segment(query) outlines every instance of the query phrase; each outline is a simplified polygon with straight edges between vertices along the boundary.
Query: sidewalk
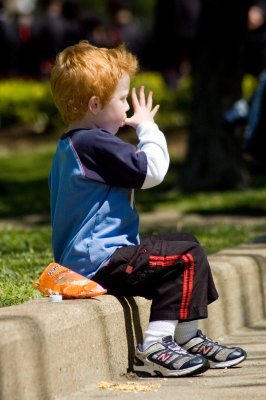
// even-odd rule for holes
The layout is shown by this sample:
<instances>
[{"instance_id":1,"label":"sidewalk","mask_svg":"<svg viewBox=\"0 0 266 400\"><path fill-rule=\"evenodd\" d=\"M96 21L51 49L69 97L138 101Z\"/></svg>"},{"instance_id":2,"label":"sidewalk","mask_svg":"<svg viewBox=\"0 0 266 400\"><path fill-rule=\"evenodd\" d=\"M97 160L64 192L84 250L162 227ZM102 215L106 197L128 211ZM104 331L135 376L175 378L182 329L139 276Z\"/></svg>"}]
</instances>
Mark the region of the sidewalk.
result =
<instances>
[{"instance_id":1,"label":"sidewalk","mask_svg":"<svg viewBox=\"0 0 266 400\"><path fill-rule=\"evenodd\" d=\"M70 300L59 303L51 303L45 298L15 306L0 309L0 400L76 400L114 398L157 399L174 399L180 396L182 400L193 398L201 400L206 399L221 398L226 400L240 398L247 400L266 398L266 244L259 244L248 244L222 251L209 257L211 267L220 298L209 307L209 319L200 322L200 327L205 333L213 338L243 346L247 351L250 357L238 368L208 371L199 377L171 379L138 379L127 372L132 366L136 343L142 341L143 328L148 323L150 302L141 298L118 298L108 295L86 300ZM160 384L158 391L130 393L117 392L97 388L100 381L126 383L137 379L137 383L148 385Z\"/></svg>"},{"instance_id":2,"label":"sidewalk","mask_svg":"<svg viewBox=\"0 0 266 400\"><path fill-rule=\"evenodd\" d=\"M240 399L245 400L265 400L266 396L266 319L257 322L253 327L248 328L246 327L239 329L232 334L224 336L222 342L233 345L236 344L241 346L247 351L248 355L247 360L238 366L230 369L216 370L209 370L201 375L187 378L165 379L148 378L143 379L128 375L123 378L111 381L107 381L107 383L118 383L118 387L107 389L103 389L99 387L102 382L93 383L86 389L72 396L67 397L61 400L115 399L124 400L138 399L136 400L171 400L176 399L189 400L193 399L198 400L211 400L215 399L232 400ZM121 389L130 391L126 392Z\"/></svg>"}]
</instances>

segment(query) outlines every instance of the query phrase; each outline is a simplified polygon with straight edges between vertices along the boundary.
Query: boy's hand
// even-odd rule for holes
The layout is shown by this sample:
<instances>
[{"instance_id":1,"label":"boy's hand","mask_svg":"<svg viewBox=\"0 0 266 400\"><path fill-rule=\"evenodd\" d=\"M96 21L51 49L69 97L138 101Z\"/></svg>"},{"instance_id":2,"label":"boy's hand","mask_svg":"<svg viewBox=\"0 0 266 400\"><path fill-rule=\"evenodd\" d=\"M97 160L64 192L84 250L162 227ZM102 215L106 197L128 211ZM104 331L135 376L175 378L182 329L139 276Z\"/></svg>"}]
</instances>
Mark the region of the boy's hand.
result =
<instances>
[{"instance_id":1,"label":"boy's hand","mask_svg":"<svg viewBox=\"0 0 266 400\"><path fill-rule=\"evenodd\" d=\"M135 88L132 89L132 96L131 94L133 109L134 113L132 117L125 119L125 124L130 126L136 129L138 125L144 122L154 122L154 117L157 112L159 108L159 104L152 108L152 103L153 101L152 96L152 92L149 92L146 101L144 90L144 86L141 86L139 93L139 99L137 96Z\"/></svg>"}]
</instances>

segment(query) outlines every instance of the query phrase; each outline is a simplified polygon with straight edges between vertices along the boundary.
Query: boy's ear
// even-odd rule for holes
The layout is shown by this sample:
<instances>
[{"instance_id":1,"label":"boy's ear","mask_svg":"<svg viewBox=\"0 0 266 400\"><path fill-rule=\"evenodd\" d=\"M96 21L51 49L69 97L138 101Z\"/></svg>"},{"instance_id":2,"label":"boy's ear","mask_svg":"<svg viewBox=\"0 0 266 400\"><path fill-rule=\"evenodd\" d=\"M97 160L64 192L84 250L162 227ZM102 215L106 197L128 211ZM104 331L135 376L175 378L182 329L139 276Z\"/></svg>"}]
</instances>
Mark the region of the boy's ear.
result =
<instances>
[{"instance_id":1,"label":"boy's ear","mask_svg":"<svg viewBox=\"0 0 266 400\"><path fill-rule=\"evenodd\" d=\"M97 113L101 108L100 100L98 96L92 96L89 101L88 106L88 112L89 110L92 114L96 115Z\"/></svg>"}]
</instances>

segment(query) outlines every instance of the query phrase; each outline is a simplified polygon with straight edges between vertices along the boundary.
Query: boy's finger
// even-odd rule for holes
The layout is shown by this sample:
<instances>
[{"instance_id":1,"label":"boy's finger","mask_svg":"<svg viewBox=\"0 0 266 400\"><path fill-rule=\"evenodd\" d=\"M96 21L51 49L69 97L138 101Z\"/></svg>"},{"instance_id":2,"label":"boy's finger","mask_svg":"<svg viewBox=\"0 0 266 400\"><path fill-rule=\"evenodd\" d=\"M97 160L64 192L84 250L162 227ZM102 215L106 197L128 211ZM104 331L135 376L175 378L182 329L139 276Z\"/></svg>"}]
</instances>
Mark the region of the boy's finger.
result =
<instances>
[{"instance_id":1,"label":"boy's finger","mask_svg":"<svg viewBox=\"0 0 266 400\"><path fill-rule=\"evenodd\" d=\"M131 97L132 101L132 105L134 109L139 105L139 102L137 97L136 90L135 88L132 88Z\"/></svg>"},{"instance_id":2,"label":"boy's finger","mask_svg":"<svg viewBox=\"0 0 266 400\"><path fill-rule=\"evenodd\" d=\"M144 86L142 86L140 87L139 96L139 102L140 106L145 106L146 104L144 89Z\"/></svg>"},{"instance_id":3,"label":"boy's finger","mask_svg":"<svg viewBox=\"0 0 266 400\"><path fill-rule=\"evenodd\" d=\"M146 105L149 110L153 109L152 108L153 97L153 93L150 91L147 98L147 105Z\"/></svg>"},{"instance_id":4,"label":"boy's finger","mask_svg":"<svg viewBox=\"0 0 266 400\"><path fill-rule=\"evenodd\" d=\"M154 117L158 111L160 107L160 105L156 105L153 109L154 110L151 110L152 117Z\"/></svg>"}]
</instances>

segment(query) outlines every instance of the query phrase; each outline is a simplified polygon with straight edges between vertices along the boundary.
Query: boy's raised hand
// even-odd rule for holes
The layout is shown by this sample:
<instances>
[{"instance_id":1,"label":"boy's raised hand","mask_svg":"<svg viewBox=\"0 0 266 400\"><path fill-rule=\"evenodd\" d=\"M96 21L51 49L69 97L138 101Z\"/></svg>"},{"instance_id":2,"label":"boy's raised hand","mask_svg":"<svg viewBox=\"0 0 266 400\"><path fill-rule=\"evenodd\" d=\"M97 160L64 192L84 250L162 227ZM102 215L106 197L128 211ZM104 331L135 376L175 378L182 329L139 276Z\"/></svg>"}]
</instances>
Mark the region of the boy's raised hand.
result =
<instances>
[{"instance_id":1,"label":"boy's raised hand","mask_svg":"<svg viewBox=\"0 0 266 400\"><path fill-rule=\"evenodd\" d=\"M139 93L139 99L138 97L135 88L132 89L132 94L131 94L133 110L134 112L133 116L129 118L126 118L125 123L126 124L134 128L138 128L136 127L143 122L154 122L154 117L158 110L160 106L156 105L153 109L152 106L153 100L152 96L154 95L150 91L146 99L144 90L144 86L141 86Z\"/></svg>"}]
</instances>

